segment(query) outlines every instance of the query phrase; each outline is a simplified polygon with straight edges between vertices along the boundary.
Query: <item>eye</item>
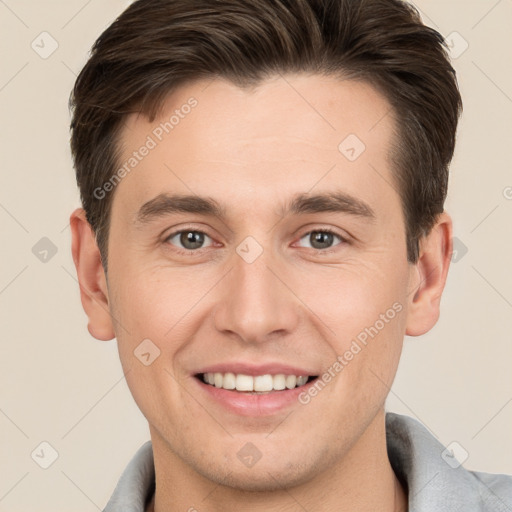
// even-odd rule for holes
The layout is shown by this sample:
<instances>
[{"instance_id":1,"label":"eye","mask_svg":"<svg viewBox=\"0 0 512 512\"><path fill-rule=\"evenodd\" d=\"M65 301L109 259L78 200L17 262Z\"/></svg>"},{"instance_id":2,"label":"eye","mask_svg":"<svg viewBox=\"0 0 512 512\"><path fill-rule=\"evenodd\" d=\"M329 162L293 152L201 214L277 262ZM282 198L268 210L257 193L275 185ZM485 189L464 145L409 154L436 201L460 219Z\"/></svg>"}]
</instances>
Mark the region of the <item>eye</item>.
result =
<instances>
[{"instance_id":1,"label":"eye","mask_svg":"<svg viewBox=\"0 0 512 512\"><path fill-rule=\"evenodd\" d=\"M203 248L203 244L205 243L205 239L213 240L203 232L195 230L183 230L173 233L166 238L166 242L168 242L181 248L191 251ZM177 244L181 244L181 246Z\"/></svg>"},{"instance_id":2,"label":"eye","mask_svg":"<svg viewBox=\"0 0 512 512\"><path fill-rule=\"evenodd\" d=\"M337 239L341 242L339 243L347 241L344 238L330 230L322 229L324 230L319 230L311 231L304 235L299 241L305 240L310 244L305 246L308 247L319 250L327 249L331 248L335 239Z\"/></svg>"}]
</instances>

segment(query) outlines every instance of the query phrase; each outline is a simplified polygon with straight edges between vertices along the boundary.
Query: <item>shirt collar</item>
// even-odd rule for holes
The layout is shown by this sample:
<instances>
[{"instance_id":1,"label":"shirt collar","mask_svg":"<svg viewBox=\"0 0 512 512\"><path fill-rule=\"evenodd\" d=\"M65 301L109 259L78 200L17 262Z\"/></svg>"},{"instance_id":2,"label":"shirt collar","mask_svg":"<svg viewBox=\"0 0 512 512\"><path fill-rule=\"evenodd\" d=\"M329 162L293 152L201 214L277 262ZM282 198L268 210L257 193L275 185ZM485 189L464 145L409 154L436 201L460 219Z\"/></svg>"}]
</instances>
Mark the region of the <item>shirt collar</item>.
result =
<instances>
[{"instance_id":1,"label":"shirt collar","mask_svg":"<svg viewBox=\"0 0 512 512\"><path fill-rule=\"evenodd\" d=\"M424 425L412 418L394 413L386 413L386 432L388 456L394 472L408 491L409 512L482 512L489 511L512 512L485 482L493 475L475 472L467 470L454 458L452 453L431 434ZM502 475L497 477L503 479L508 478Z\"/></svg>"}]
</instances>

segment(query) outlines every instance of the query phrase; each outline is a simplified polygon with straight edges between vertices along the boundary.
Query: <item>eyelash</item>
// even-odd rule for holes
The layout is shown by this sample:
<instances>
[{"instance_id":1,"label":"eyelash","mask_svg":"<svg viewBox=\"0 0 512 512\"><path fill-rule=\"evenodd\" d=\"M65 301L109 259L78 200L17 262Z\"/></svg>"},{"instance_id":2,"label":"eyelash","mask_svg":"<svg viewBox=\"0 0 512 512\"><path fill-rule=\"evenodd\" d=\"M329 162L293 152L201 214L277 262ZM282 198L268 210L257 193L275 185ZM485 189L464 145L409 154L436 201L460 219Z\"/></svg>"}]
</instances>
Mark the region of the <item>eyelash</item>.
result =
<instances>
[{"instance_id":1,"label":"eyelash","mask_svg":"<svg viewBox=\"0 0 512 512\"><path fill-rule=\"evenodd\" d=\"M177 235L189 232L199 233L205 235L213 241L213 238L211 237L204 231L192 228L186 228L173 232L164 238L164 242L174 246L174 250L177 254L188 256L194 256L203 252L203 249L207 249L209 247L203 247L196 249L181 249L168 242ZM304 237L313 233L328 233L338 238L341 242L334 246L324 249L305 248L325 254L332 253L338 245L348 244L349 243L348 239L332 229L328 228L320 228L318 229L313 229L306 232L301 235L298 240L302 240Z\"/></svg>"}]
</instances>

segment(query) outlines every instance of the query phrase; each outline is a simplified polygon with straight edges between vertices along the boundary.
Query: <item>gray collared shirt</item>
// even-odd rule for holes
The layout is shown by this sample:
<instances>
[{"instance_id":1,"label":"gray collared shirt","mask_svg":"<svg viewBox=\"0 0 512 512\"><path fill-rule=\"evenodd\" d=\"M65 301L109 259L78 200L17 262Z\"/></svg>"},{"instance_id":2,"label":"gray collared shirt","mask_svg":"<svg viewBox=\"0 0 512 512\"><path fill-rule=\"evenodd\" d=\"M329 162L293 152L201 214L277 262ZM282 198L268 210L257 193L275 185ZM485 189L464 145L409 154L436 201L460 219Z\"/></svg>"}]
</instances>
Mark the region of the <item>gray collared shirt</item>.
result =
<instances>
[{"instance_id":1,"label":"gray collared shirt","mask_svg":"<svg viewBox=\"0 0 512 512\"><path fill-rule=\"evenodd\" d=\"M388 412L386 416L386 430L388 455L394 471L408 493L409 512L512 512L512 476L471 471L464 468L453 456L421 423L410 417ZM137 452L124 471L104 512L144 512L146 504L154 493L155 485L155 474L151 441L147 441Z\"/></svg>"}]
</instances>

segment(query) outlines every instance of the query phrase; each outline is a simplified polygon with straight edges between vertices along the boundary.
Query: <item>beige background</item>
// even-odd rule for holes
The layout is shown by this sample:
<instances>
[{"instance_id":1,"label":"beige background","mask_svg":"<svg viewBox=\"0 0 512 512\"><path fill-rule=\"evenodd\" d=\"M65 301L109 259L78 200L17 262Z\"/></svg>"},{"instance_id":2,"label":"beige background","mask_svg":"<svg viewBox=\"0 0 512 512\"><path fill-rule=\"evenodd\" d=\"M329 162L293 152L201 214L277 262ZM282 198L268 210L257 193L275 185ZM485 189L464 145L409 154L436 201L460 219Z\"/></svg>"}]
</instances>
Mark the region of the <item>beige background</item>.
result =
<instances>
[{"instance_id":1,"label":"beige background","mask_svg":"<svg viewBox=\"0 0 512 512\"><path fill-rule=\"evenodd\" d=\"M79 204L68 146L68 94L94 40L130 2L118 0L69 0L51 1L1 0L0 5L0 33L3 55L0 76L2 186L0 190L0 220L2 227L2 264L0 268L1 353L0 362L0 426L1 438L0 511L95 511L104 508L122 470L137 448L150 437L146 422L134 403L123 378L115 341L99 342L88 336L70 252L69 212ZM512 131L512 0L418 0L425 21L446 36L455 31L462 37L450 36L465 106L446 209L453 215L459 248L456 262L452 265L438 325L423 338L407 338L400 367L388 403L388 409L419 418L446 446L456 440L469 454L464 467L491 472L512 473L512 274L509 267L512 260L512 175L510 171ZM48 469L42 469L30 456L43 440L49 443L60 455ZM58 252L43 263L31 250L43 236L51 240ZM52 37L59 47L45 59L39 55L52 49Z\"/></svg>"}]
</instances>

